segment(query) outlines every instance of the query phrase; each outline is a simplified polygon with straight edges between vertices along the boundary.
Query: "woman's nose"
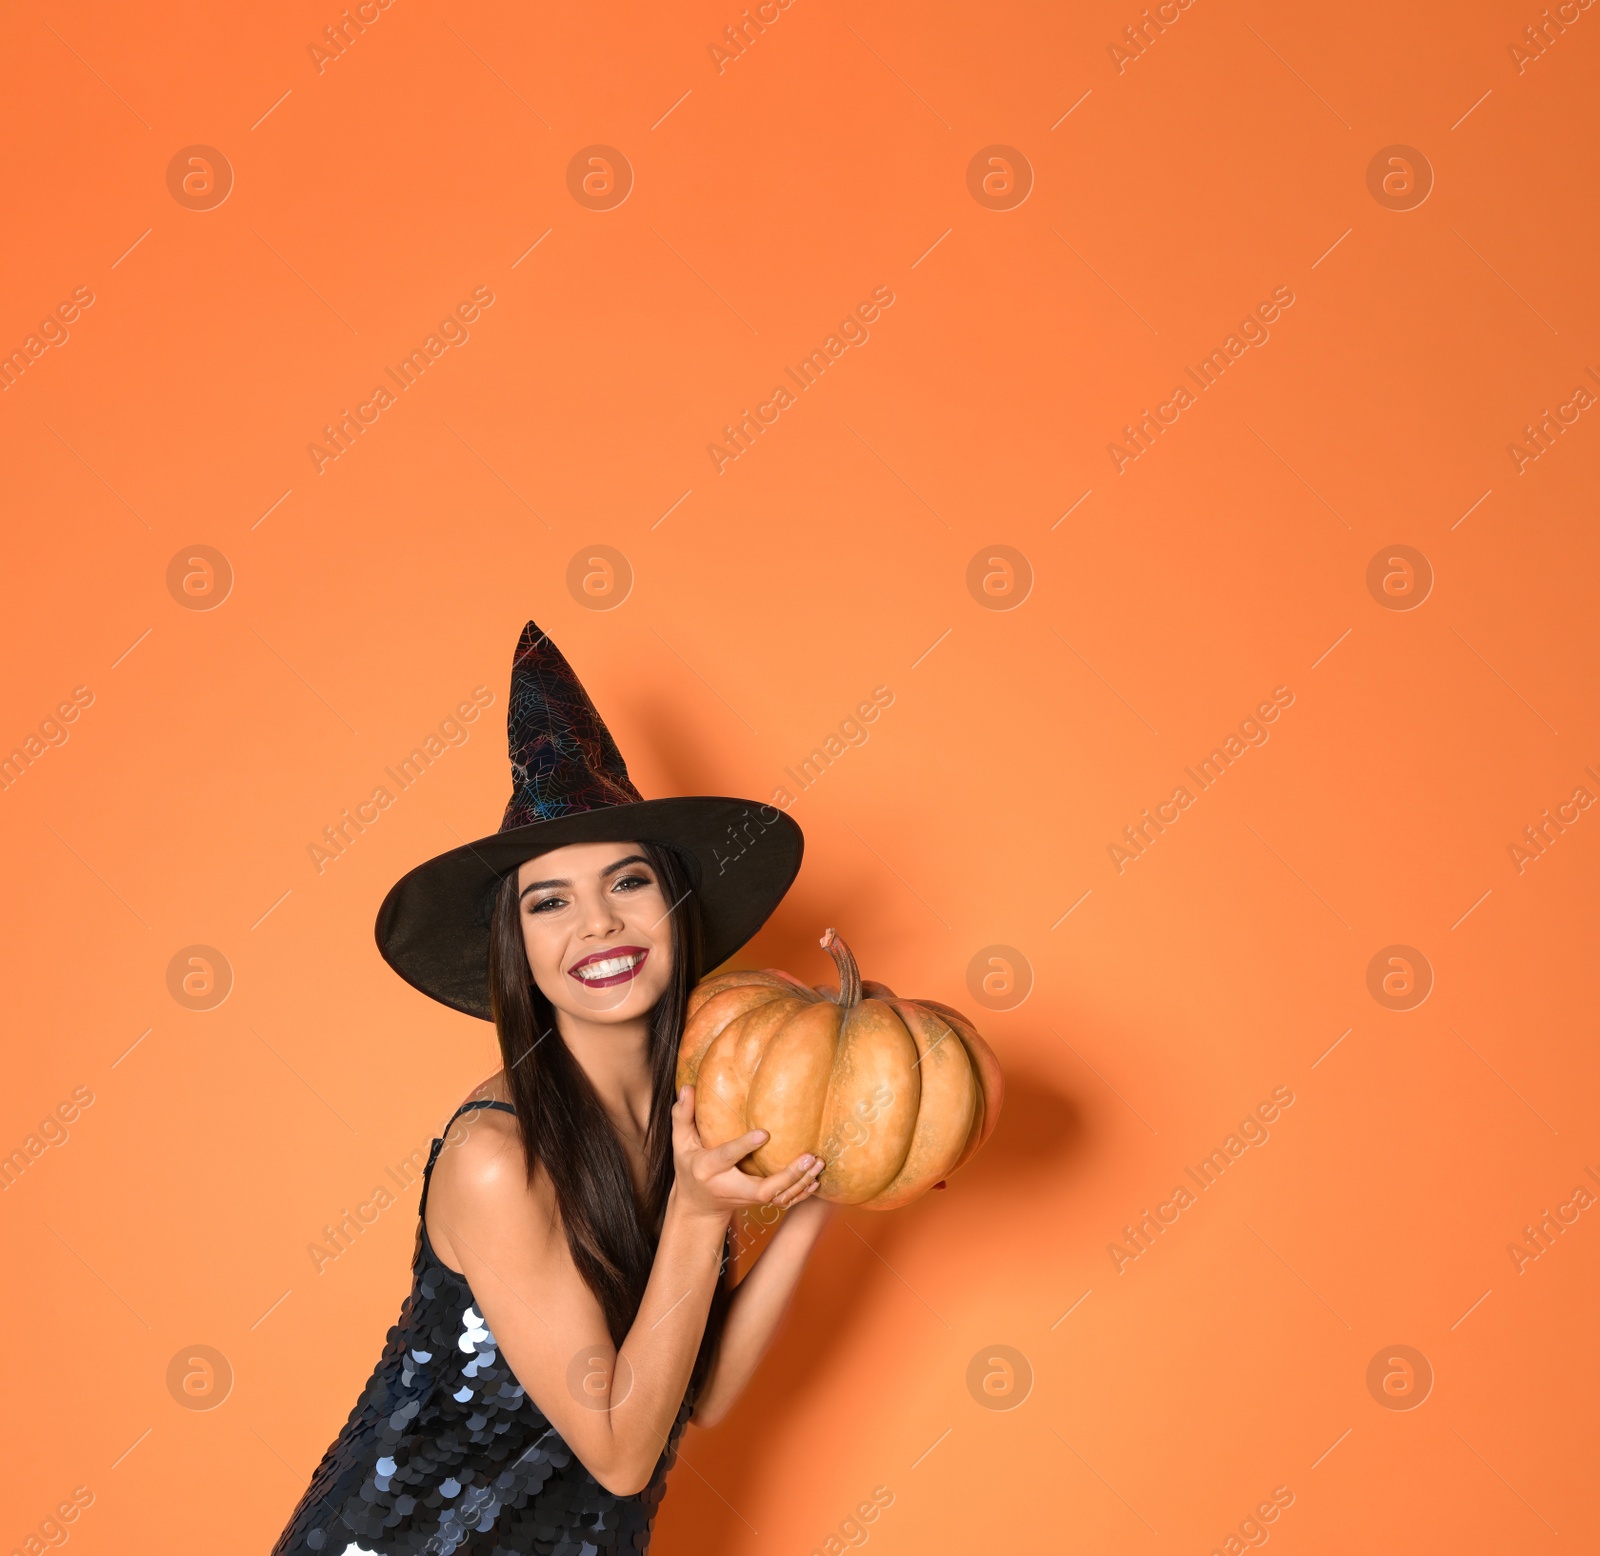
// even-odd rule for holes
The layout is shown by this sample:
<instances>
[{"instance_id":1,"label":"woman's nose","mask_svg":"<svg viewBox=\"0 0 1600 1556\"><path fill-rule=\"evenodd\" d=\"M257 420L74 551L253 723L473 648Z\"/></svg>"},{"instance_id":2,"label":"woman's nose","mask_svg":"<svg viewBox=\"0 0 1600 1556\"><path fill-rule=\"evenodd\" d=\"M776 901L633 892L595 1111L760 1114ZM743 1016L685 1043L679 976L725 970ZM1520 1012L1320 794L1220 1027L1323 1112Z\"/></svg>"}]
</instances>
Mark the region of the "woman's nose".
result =
<instances>
[{"instance_id":1,"label":"woman's nose","mask_svg":"<svg viewBox=\"0 0 1600 1556\"><path fill-rule=\"evenodd\" d=\"M583 922L585 933L602 936L611 932L622 923L622 919L608 893L601 892L591 900L584 902Z\"/></svg>"}]
</instances>

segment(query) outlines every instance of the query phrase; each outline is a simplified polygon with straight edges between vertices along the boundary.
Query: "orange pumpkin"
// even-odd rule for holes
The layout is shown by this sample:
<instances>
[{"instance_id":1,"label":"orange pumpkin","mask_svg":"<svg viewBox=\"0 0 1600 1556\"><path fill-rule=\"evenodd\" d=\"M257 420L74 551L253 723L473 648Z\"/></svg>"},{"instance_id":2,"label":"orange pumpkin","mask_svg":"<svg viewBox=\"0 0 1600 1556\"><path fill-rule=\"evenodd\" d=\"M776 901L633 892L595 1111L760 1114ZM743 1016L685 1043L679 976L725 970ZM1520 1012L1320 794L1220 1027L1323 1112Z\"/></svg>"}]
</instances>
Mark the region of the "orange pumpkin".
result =
<instances>
[{"instance_id":1,"label":"orange pumpkin","mask_svg":"<svg viewBox=\"0 0 1600 1556\"><path fill-rule=\"evenodd\" d=\"M895 1209L937 1185L971 1156L996 1125L1003 1097L1003 1078L993 1052L961 1013L932 1001L901 999L883 984L862 981L855 958L831 928L820 941L839 968L839 990L809 987L777 969L726 972L703 979L691 993L679 1055L677 1086L696 1086L696 1121L704 1145L721 1145L756 1127L767 1130L769 1138L739 1165L754 1176L773 1174L807 1151L826 1161L817 1193L826 1200L871 1209Z\"/></svg>"}]
</instances>

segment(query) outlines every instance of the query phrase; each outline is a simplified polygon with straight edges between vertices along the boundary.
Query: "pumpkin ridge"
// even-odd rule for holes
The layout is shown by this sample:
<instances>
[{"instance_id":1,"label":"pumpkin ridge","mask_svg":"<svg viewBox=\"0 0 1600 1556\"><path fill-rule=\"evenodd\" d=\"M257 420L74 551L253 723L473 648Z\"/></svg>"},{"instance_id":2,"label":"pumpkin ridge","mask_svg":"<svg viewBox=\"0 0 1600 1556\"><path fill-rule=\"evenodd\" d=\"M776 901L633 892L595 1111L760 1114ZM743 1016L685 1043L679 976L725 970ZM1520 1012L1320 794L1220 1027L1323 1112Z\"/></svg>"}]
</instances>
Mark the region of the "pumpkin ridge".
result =
<instances>
[{"instance_id":1,"label":"pumpkin ridge","mask_svg":"<svg viewBox=\"0 0 1600 1556\"><path fill-rule=\"evenodd\" d=\"M950 1173L971 1134L972 1123L981 1104L981 1090L966 1051L950 1024L916 1000L889 1000L918 1049L918 1074L923 1078L914 1128L900 1172L860 1209L888 1210L911 1201ZM960 1121L963 1104L967 1123L963 1128Z\"/></svg>"},{"instance_id":2,"label":"pumpkin ridge","mask_svg":"<svg viewBox=\"0 0 1600 1556\"><path fill-rule=\"evenodd\" d=\"M917 1043L895 1011L884 1001L869 998L841 1011L839 1042L819 1125L820 1152L828 1163L823 1175L826 1197L839 1203L862 1204L873 1198L897 1178L914 1134L921 1098Z\"/></svg>"},{"instance_id":3,"label":"pumpkin ridge","mask_svg":"<svg viewBox=\"0 0 1600 1556\"><path fill-rule=\"evenodd\" d=\"M697 1089L696 1114L704 1146L713 1147L729 1142L757 1125L750 1115L749 1100L753 1079L769 1034L762 1029L782 1025L790 1014L782 1008L794 1004L781 994L740 1011L726 1023L705 1048L700 1070L707 1078L705 1085ZM759 1148L737 1164L751 1175L764 1176L770 1169L758 1164Z\"/></svg>"},{"instance_id":4,"label":"pumpkin ridge","mask_svg":"<svg viewBox=\"0 0 1600 1556\"><path fill-rule=\"evenodd\" d=\"M751 1155L750 1162L765 1176L782 1170L800 1153L816 1150L839 1046L838 1009L822 1000L806 1006L798 1004L782 1023L778 1021L762 1046L748 1089L745 1106L746 1127L766 1128L770 1137ZM816 1095L814 1106L808 1100L808 1086Z\"/></svg>"},{"instance_id":5,"label":"pumpkin ridge","mask_svg":"<svg viewBox=\"0 0 1600 1556\"><path fill-rule=\"evenodd\" d=\"M733 1021L739 1019L751 1010L776 1000L787 998L786 992L766 985L746 984L720 989L701 1004L696 1014L687 1023L680 1039L677 1083L678 1087L695 1084L701 1062L712 1041Z\"/></svg>"},{"instance_id":6,"label":"pumpkin ridge","mask_svg":"<svg viewBox=\"0 0 1600 1556\"><path fill-rule=\"evenodd\" d=\"M979 1084L980 1109L967 1145L951 1171L958 1170L988 1138L997 1123L1004 1095L1003 1073L992 1049L970 1021L959 1011L933 1001L920 1001L927 1008L934 1011L951 1026L966 1050Z\"/></svg>"},{"instance_id":7,"label":"pumpkin ridge","mask_svg":"<svg viewBox=\"0 0 1600 1556\"><path fill-rule=\"evenodd\" d=\"M806 986L779 969L736 969L710 975L699 982L689 994L686 1020L692 1022L706 1003L716 996L737 988L768 988L780 993L802 994L813 1002L818 996Z\"/></svg>"}]
</instances>

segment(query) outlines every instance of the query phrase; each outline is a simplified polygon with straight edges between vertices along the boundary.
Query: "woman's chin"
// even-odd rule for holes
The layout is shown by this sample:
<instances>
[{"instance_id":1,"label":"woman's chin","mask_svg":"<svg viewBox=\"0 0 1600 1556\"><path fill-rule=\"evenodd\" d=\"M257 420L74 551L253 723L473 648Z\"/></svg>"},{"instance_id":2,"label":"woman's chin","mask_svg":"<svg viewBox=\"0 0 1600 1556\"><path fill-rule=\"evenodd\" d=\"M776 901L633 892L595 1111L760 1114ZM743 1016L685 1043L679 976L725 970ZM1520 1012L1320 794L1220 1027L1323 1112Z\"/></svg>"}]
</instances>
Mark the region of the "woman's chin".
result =
<instances>
[{"instance_id":1,"label":"woman's chin","mask_svg":"<svg viewBox=\"0 0 1600 1556\"><path fill-rule=\"evenodd\" d=\"M578 1019L604 1025L622 1024L647 1017L661 997L662 990L642 987L635 981L625 986L606 989L586 990L574 989L560 1002L552 1002L557 1008Z\"/></svg>"}]
</instances>

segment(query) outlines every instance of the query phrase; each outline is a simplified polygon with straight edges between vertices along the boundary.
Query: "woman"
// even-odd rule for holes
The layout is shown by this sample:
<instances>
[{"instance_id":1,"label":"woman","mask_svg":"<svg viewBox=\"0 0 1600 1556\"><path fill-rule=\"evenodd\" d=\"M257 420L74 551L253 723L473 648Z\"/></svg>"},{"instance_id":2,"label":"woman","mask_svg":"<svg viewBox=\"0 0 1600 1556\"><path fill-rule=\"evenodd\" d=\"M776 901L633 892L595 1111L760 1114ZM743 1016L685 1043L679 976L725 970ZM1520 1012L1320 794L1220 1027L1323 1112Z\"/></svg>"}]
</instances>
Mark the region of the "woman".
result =
<instances>
[{"instance_id":1,"label":"woman","mask_svg":"<svg viewBox=\"0 0 1600 1556\"><path fill-rule=\"evenodd\" d=\"M424 1179L411 1293L367 1386L273 1552L552 1553L644 1550L685 1422L711 1426L728 1412L763 1354L831 1208L813 1196L824 1164L804 1154L771 1178L748 1176L736 1164L767 1138L761 1130L708 1150L695 1129L693 1089L673 1087L688 995L703 969L725 960L764 922L799 870L800 830L777 810L717 797L642 801L605 726L559 651L530 621L517 648L508 717L514 792L498 833L413 869L390 893L378 915L378 946L403 978L444 1003L495 1022L504 1067L471 1093L434 1144ZM770 1205L784 1214L753 1271L731 1288L730 1221L741 1208Z\"/></svg>"}]
</instances>

